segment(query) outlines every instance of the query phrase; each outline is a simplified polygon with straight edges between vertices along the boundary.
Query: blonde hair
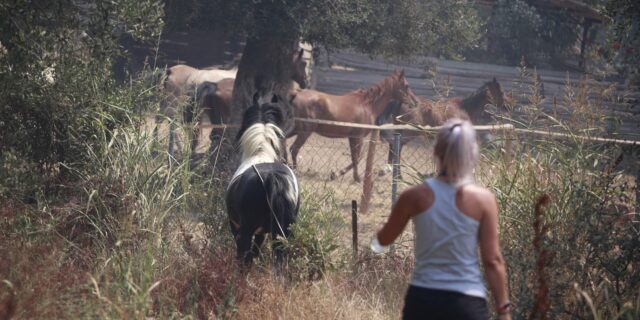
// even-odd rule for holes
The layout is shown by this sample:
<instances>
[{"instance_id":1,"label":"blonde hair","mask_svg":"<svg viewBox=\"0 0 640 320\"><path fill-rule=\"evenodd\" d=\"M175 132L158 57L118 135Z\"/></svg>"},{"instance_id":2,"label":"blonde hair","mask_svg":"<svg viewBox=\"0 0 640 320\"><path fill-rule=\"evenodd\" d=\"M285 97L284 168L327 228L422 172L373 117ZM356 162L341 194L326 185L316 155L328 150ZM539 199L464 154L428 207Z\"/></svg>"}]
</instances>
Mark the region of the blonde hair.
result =
<instances>
[{"instance_id":1,"label":"blonde hair","mask_svg":"<svg viewBox=\"0 0 640 320\"><path fill-rule=\"evenodd\" d=\"M468 182L473 181L473 171L478 160L479 154L475 130L470 122L457 118L452 118L447 121L438 132L436 144L434 150L438 174L446 176L452 184L459 185Z\"/></svg>"}]
</instances>

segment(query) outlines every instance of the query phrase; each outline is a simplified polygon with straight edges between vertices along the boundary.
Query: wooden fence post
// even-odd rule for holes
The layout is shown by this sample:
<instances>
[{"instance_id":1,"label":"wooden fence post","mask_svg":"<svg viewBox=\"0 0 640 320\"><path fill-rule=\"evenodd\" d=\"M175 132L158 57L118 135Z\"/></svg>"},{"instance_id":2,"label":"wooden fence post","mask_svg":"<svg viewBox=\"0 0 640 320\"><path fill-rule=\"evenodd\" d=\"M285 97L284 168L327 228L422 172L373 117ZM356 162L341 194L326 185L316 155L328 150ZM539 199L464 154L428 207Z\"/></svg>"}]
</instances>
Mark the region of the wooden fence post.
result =
<instances>
[{"instance_id":1,"label":"wooden fence post","mask_svg":"<svg viewBox=\"0 0 640 320\"><path fill-rule=\"evenodd\" d=\"M371 135L371 139L369 143L368 151L366 161L366 165L363 186L363 192L361 202L361 211L364 215L368 213L369 205L372 192L373 184L373 165L375 153L376 145L380 134L379 130L374 130Z\"/></svg>"},{"instance_id":2,"label":"wooden fence post","mask_svg":"<svg viewBox=\"0 0 640 320\"><path fill-rule=\"evenodd\" d=\"M507 130L503 130L504 134L503 135L505 138L504 159L507 164L510 164L512 159L513 149L513 141L517 136L514 131L513 128Z\"/></svg>"}]
</instances>

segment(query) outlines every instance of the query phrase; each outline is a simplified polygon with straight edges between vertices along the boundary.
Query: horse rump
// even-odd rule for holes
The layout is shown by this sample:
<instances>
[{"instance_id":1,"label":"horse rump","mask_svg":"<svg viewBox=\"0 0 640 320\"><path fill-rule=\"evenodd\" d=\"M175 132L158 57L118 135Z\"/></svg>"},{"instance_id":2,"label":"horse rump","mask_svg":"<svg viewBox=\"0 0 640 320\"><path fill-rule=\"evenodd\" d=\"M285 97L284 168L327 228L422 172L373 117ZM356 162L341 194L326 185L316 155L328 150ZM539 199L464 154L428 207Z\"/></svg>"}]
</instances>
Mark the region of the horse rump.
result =
<instances>
[{"instance_id":1,"label":"horse rump","mask_svg":"<svg viewBox=\"0 0 640 320\"><path fill-rule=\"evenodd\" d=\"M283 164L276 164L283 167L287 170L268 171L264 177L264 185L267 199L269 199L269 204L274 215L277 220L281 225L282 229L272 230L272 234L279 234L286 238L290 237L291 233L289 229L290 225L295 222L298 213L299 205L299 195L297 181L292 171Z\"/></svg>"},{"instance_id":2,"label":"horse rump","mask_svg":"<svg viewBox=\"0 0 640 320\"><path fill-rule=\"evenodd\" d=\"M285 238L290 238L292 234L289 228L291 224L295 222L299 208L299 195L297 181L292 171L282 163L260 163L249 167L232 182L228 188L226 198L231 230L235 238L237 249L237 256L246 266L250 265L253 257L257 255L265 234L269 232L274 240L279 235ZM278 261L281 262L285 256L284 248L277 242L273 242L272 247Z\"/></svg>"}]
</instances>

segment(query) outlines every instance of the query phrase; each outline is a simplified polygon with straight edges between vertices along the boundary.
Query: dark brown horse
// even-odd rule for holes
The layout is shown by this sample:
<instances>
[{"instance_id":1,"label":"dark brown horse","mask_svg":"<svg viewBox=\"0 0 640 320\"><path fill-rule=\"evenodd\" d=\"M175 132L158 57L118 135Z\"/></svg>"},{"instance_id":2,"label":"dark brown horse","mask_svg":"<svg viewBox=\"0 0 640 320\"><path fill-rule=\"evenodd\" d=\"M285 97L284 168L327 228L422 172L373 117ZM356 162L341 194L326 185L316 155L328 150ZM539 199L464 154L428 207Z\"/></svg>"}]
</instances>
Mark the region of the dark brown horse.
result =
<instances>
[{"instance_id":1,"label":"dark brown horse","mask_svg":"<svg viewBox=\"0 0 640 320\"><path fill-rule=\"evenodd\" d=\"M477 125L486 124L491 121L491 116L486 110L487 104L492 104L499 108L503 108L506 99L502 90L501 85L494 77L493 80L485 83L477 90L467 97L456 97L436 102L427 99L423 97L418 97L419 101L417 108L412 108L398 101L391 101L385 110L376 120L377 125L388 123L409 123L421 125L436 126L442 125L447 120L455 117L468 120ZM381 130L381 138L389 142L389 154L388 161L391 165L394 154L393 151L393 136L394 132L391 130ZM401 130L401 143L398 158L403 145L422 134L421 132L410 130Z\"/></svg>"},{"instance_id":2,"label":"dark brown horse","mask_svg":"<svg viewBox=\"0 0 640 320\"><path fill-rule=\"evenodd\" d=\"M393 99L409 103L416 103L415 98L404 75L404 70L393 74L367 90L361 89L340 96L332 95L313 90L302 90L293 95L292 102L295 116L299 118L317 119L364 124L374 124L375 119L383 112L387 104ZM297 121L294 129L290 136L297 135L296 139L291 147L293 165L297 167L297 156L299 151L311 134L314 132L323 136L333 138L348 138L350 147L352 164L339 173L343 174L353 167L353 177L356 182L360 181L357 166L361 150L363 139L370 131L369 129L335 126Z\"/></svg>"}]
</instances>

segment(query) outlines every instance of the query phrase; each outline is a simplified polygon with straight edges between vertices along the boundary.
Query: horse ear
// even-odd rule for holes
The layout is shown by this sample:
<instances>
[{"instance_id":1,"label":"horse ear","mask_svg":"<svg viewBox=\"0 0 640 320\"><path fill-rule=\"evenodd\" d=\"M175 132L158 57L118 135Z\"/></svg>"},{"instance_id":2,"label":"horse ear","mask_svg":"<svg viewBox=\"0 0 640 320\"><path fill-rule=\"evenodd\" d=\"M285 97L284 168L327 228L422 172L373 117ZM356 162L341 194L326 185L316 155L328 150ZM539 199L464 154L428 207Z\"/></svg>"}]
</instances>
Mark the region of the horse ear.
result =
<instances>
[{"instance_id":1,"label":"horse ear","mask_svg":"<svg viewBox=\"0 0 640 320\"><path fill-rule=\"evenodd\" d=\"M278 103L279 101L279 96L278 98L277 94L273 94L271 101L271 103Z\"/></svg>"},{"instance_id":2,"label":"horse ear","mask_svg":"<svg viewBox=\"0 0 640 320\"><path fill-rule=\"evenodd\" d=\"M301 48L299 51L297 58L298 59L302 59L304 53L304 49Z\"/></svg>"}]
</instances>

